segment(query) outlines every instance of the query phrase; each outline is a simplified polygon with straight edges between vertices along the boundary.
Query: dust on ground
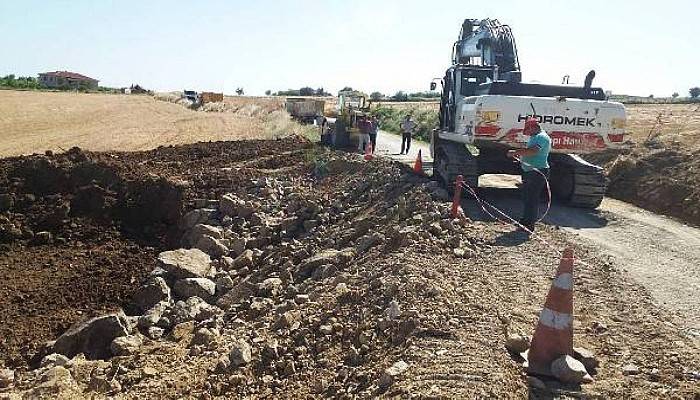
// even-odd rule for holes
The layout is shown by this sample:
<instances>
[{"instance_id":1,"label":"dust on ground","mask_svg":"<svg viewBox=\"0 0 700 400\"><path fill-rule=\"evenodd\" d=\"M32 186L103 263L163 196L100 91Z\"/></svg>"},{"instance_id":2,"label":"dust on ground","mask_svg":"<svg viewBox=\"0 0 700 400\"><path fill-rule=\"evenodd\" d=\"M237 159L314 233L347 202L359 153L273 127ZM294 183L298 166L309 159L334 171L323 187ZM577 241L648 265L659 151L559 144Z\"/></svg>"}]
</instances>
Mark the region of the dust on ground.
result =
<instances>
[{"instance_id":1,"label":"dust on ground","mask_svg":"<svg viewBox=\"0 0 700 400\"><path fill-rule=\"evenodd\" d=\"M506 398L598 397L697 398L700 358L696 344L682 333L673 316L655 306L647 292L616 267L614 262L551 226L541 231L548 242L572 246L583 263L576 263L575 344L593 351L600 362L594 382L581 387L526 379L518 359L504 349L508 333L532 334L560 255L539 241L526 241L498 223L450 219L450 205L443 190L401 164L385 160L363 161L359 156L329 152L302 140L287 139L279 141L202 143L135 153L72 153L86 156L82 162L65 161L68 155L5 160L7 172L24 163L48 163L70 179L80 164L91 165L109 160L115 179L95 181L92 191L115 193L100 196L117 217L105 223L90 215L77 222L68 213L67 226L80 232L100 227L116 241L114 255L131 245L137 247L140 264L125 263L126 272L115 278L115 286L127 297L126 275L135 277L130 289L137 290L143 275L154 268L157 251L171 247L183 232L169 233L169 224L154 223L135 234L118 218L123 191L111 181L130 182L148 174L181 192L183 215L207 214L208 223L230 243L244 237L246 251L239 249L234 260L214 256L219 278L229 277L234 287L211 301L222 307L215 318L166 326L164 339L142 337L143 345L135 353L102 361L76 356L66 368L48 365L28 372L19 365L10 395L74 398L107 395L120 398L241 397L246 398L355 397ZM16 236L4 246L0 259L16 260L15 248L30 247L47 254L77 245L77 233L69 235L61 228L52 232L65 241L37 245L29 234ZM44 229L33 220L24 218L18 202L2 214L20 231ZM115 296L91 307L85 299L82 313L120 306L130 311L129 300ZM30 175L6 174L19 194L32 194ZM48 193L35 194L45 216L62 209ZM9 323L28 325L35 301L22 308ZM251 348L250 359L237 368L228 364L233 349L239 359L245 348L241 341ZM61 301L51 290L30 294L50 303ZM238 207L233 217L223 211L223 196ZM100 241L83 240L80 251L98 249ZM79 193L70 190L59 197L73 205ZM20 352L20 359L5 358L2 363L30 361L32 354ZM105 280L88 273L82 277L88 286ZM386 378L387 367L405 364L399 373ZM63 256L81 257L80 252L68 250ZM29 271L40 269L40 263L31 261ZM15 282L14 292L24 290ZM234 302L221 301L234 295Z\"/></svg>"}]
</instances>

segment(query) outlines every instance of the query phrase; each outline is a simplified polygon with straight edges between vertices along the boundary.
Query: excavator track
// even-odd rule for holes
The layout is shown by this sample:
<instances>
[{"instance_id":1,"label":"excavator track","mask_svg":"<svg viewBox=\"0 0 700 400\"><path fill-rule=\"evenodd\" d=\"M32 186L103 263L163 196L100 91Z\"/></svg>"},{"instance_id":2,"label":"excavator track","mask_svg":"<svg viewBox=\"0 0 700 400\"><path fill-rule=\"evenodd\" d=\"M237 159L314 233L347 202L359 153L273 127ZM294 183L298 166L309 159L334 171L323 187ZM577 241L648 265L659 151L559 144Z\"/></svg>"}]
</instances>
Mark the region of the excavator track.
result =
<instances>
[{"instance_id":1,"label":"excavator track","mask_svg":"<svg viewBox=\"0 0 700 400\"><path fill-rule=\"evenodd\" d=\"M469 152L465 145L441 140L437 140L434 146L434 175L445 187L451 193L454 189L454 183L458 175L462 175L466 184L474 188L478 187L478 175L479 177L477 158Z\"/></svg>"},{"instance_id":2,"label":"excavator track","mask_svg":"<svg viewBox=\"0 0 700 400\"><path fill-rule=\"evenodd\" d=\"M588 163L579 156L570 154L558 154L550 156L552 163L550 182L553 195L559 200L570 206L584 208L595 208L600 205L604 197L607 186L607 180L601 167Z\"/></svg>"}]
</instances>

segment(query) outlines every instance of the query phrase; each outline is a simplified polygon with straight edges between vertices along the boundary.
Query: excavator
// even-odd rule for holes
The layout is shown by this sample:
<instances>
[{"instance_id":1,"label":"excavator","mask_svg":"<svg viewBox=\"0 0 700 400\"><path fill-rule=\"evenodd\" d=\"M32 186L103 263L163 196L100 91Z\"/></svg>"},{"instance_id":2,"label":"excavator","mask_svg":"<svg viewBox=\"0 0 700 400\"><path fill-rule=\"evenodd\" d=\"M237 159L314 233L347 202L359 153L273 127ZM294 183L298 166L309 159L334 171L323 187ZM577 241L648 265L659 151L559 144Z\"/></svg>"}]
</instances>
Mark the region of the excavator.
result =
<instances>
[{"instance_id":1,"label":"excavator","mask_svg":"<svg viewBox=\"0 0 700 400\"><path fill-rule=\"evenodd\" d=\"M478 187L479 176L486 174L520 174L519 163L506 156L508 150L525 147L528 139L523 133L524 120L533 116L552 139L550 186L554 198L567 205L585 208L597 208L605 195L607 181L602 168L585 161L581 155L623 146L626 115L624 106L620 103L608 101L603 89L591 86L596 72L589 72L582 86L523 83L515 40L510 27L494 19L465 19L452 51L452 63L442 79L433 80L429 86L434 91L439 80L442 86L439 120L439 127L432 132L430 147L434 162L434 176L449 189L453 187L456 177L462 175L466 184L474 188Z\"/></svg>"}]
</instances>

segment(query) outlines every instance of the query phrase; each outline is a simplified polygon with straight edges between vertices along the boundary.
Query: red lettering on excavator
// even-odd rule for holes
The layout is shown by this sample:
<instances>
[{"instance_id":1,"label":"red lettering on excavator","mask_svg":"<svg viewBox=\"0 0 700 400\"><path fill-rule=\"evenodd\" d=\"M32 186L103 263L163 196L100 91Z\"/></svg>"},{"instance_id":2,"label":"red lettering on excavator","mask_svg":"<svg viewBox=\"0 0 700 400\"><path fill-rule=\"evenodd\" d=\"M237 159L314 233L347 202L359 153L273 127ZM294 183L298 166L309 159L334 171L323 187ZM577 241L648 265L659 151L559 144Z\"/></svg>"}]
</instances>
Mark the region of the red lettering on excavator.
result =
<instances>
[{"instance_id":1,"label":"red lettering on excavator","mask_svg":"<svg viewBox=\"0 0 700 400\"><path fill-rule=\"evenodd\" d=\"M494 136L499 132L501 128L499 126L495 125L478 125L475 129L475 133L476 135L485 136Z\"/></svg>"},{"instance_id":2,"label":"red lettering on excavator","mask_svg":"<svg viewBox=\"0 0 700 400\"><path fill-rule=\"evenodd\" d=\"M603 149L607 147L602 137L596 133L572 132L554 131L549 133L552 140L552 148L555 149L580 150L584 150Z\"/></svg>"}]
</instances>

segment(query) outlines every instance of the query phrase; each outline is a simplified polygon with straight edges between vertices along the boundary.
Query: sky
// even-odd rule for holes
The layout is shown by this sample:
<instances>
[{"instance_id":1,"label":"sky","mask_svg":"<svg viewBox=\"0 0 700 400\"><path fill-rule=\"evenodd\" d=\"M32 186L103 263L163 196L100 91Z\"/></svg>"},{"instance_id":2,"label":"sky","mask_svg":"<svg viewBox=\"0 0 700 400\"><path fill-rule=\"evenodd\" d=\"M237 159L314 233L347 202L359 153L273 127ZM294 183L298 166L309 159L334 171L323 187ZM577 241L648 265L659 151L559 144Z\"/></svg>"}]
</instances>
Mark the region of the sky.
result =
<instances>
[{"instance_id":1,"label":"sky","mask_svg":"<svg viewBox=\"0 0 700 400\"><path fill-rule=\"evenodd\" d=\"M669 96L675 91L686 97L690 86L700 86L700 51L696 40L700 40L700 2L687 0L643 1L596 0L578 1L442 1L346 0L308 1L139 0L0 0L0 75L10 74L35 76L41 71L68 70L99 79L102 86L121 87L136 83L153 90L162 91L189 89L232 93L240 86L250 95L305 86L322 87L333 93L346 86L369 92L392 94L399 90L411 92L428 90L430 79L443 76L451 61L451 50L464 18L495 18L511 26L516 39L524 82L560 83L564 75L571 75L570 83L581 83L589 69L596 69L595 85L618 94Z\"/></svg>"}]
</instances>

